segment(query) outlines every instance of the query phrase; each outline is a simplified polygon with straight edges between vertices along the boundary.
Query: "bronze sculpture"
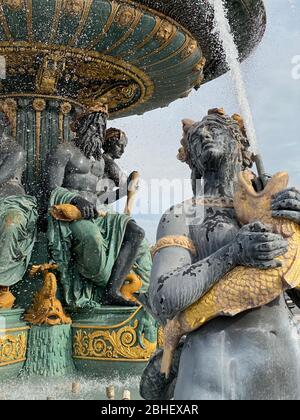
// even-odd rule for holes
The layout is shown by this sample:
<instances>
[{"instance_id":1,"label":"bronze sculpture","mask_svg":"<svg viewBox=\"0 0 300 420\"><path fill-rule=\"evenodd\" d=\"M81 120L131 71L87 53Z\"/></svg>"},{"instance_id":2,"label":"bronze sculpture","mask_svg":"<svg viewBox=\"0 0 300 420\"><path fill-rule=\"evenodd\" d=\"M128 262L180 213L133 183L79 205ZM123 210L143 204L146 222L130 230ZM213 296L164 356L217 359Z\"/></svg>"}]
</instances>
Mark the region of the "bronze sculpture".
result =
<instances>
[{"instance_id":1,"label":"bronze sculpture","mask_svg":"<svg viewBox=\"0 0 300 420\"><path fill-rule=\"evenodd\" d=\"M8 288L18 283L23 277L30 261L36 237L37 205L35 198L26 195L22 182L22 175L25 169L25 151L10 137L10 122L4 112L0 112L0 117L0 222L0 240L1 244L0 251L0 309L9 308L13 306L15 300Z\"/></svg>"},{"instance_id":2,"label":"bronze sculpture","mask_svg":"<svg viewBox=\"0 0 300 420\"><path fill-rule=\"evenodd\" d=\"M95 307L100 304L111 305L135 305L131 302L127 302L121 295L120 290L126 278L132 269L142 278L144 290L147 289L148 278L151 264L149 245L144 241L145 233L129 216L108 211L105 216L98 217L97 204L104 205L111 204L119 198L115 191L110 191L106 194L97 194L97 186L104 176L105 164L102 153L102 148L106 130L107 113L105 109L97 107L83 114L75 121L74 126L76 133L74 143L61 144L49 159L48 178L48 186L51 193L50 206L69 204L76 206L80 211L84 220L79 220L72 223L61 222L50 218L48 232L49 246L53 260L59 265L65 300L69 305L79 307ZM70 275L73 261L79 274L76 279Z\"/></svg>"}]
</instances>

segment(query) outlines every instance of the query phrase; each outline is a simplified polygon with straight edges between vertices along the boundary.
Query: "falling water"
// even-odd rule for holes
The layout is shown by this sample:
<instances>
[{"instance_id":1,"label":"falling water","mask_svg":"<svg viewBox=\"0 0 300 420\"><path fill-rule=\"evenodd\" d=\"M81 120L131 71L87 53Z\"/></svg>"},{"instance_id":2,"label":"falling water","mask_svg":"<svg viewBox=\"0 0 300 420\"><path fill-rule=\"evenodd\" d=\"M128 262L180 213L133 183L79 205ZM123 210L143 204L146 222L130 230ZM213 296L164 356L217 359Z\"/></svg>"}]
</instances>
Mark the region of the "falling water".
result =
<instances>
[{"instance_id":1,"label":"falling water","mask_svg":"<svg viewBox=\"0 0 300 420\"><path fill-rule=\"evenodd\" d=\"M257 154L257 139L252 114L248 100L246 89L241 70L239 59L239 53L236 45L234 39L227 16L227 10L224 4L224 0L208 0L214 10L214 33L218 35L219 41L223 48L227 64L231 71L232 78L234 82L238 101L240 108L240 112L244 120L245 127L253 154Z\"/></svg>"}]
</instances>

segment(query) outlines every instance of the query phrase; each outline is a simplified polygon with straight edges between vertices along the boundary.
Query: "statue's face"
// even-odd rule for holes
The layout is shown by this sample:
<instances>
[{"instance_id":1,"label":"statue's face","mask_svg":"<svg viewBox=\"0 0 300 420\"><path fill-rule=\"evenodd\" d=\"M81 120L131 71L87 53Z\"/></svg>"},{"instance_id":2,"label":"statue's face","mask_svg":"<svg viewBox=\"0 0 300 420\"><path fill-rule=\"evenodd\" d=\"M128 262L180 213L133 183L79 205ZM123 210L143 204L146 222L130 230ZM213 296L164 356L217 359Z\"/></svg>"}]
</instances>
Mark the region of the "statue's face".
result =
<instances>
[{"instance_id":1,"label":"statue's face","mask_svg":"<svg viewBox=\"0 0 300 420\"><path fill-rule=\"evenodd\" d=\"M223 127L219 124L211 122L209 124L205 123L199 125L193 133L191 139L191 157L194 165L201 172L207 170L216 168L229 159L233 162L236 162L236 159L239 155L239 151L238 144L236 140L227 128Z\"/></svg>"},{"instance_id":2,"label":"statue's face","mask_svg":"<svg viewBox=\"0 0 300 420\"><path fill-rule=\"evenodd\" d=\"M127 139L123 137L120 139L112 139L111 142L109 150L109 152L113 159L120 159L123 155L127 146Z\"/></svg>"}]
</instances>

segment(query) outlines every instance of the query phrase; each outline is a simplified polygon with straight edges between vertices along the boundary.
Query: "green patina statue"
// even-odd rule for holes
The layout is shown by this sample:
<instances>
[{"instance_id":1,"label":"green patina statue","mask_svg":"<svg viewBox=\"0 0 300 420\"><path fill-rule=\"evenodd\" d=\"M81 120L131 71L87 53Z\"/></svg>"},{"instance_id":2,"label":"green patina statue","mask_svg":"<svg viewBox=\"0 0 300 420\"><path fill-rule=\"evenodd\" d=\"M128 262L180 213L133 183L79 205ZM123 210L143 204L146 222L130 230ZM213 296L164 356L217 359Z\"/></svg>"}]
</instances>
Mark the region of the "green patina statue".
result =
<instances>
[{"instance_id":1,"label":"green patina statue","mask_svg":"<svg viewBox=\"0 0 300 420\"><path fill-rule=\"evenodd\" d=\"M13 306L14 300L13 295L9 292L9 288L19 282L23 277L30 261L36 236L36 224L38 215L37 210L37 204L35 198L26 195L21 179L25 168L25 151L9 136L10 128L10 122L4 113L0 113L0 224L0 309L9 309Z\"/></svg>"},{"instance_id":2,"label":"green patina statue","mask_svg":"<svg viewBox=\"0 0 300 420\"><path fill-rule=\"evenodd\" d=\"M50 253L53 260L59 267L65 300L68 305L77 308L96 307L101 304L110 305L135 305L127 301L120 295L120 290L130 272L134 271L143 281L142 291L147 289L151 267L151 256L149 247L146 241L144 232L129 215L114 213L108 206L120 198L120 190L114 191L109 191L105 194L97 194L97 186L104 176L105 166L102 150L106 129L107 114L101 110L93 110L82 115L75 121L74 128L76 135L74 142L59 145L50 158L48 164L48 179L47 184L50 196L50 207L59 205L70 204L78 208L83 218L72 223L55 220L50 216L48 230L48 236ZM105 216L99 216L97 206L107 209Z\"/></svg>"}]
</instances>

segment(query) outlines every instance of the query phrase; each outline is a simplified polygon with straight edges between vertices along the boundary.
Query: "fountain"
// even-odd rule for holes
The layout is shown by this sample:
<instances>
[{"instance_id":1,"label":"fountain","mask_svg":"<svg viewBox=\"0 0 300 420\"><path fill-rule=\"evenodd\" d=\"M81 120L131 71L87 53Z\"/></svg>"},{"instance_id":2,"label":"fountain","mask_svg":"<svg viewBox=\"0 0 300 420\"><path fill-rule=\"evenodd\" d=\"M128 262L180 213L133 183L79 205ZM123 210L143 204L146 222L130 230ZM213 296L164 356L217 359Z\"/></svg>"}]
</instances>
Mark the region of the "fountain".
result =
<instances>
[{"instance_id":1,"label":"fountain","mask_svg":"<svg viewBox=\"0 0 300 420\"><path fill-rule=\"evenodd\" d=\"M12 138L25 150L27 164L23 178L27 193L37 198L40 211L46 206L43 188L47 169L47 156L58 145L73 141L71 121L87 109L107 109L111 119L139 115L160 107L166 107L175 100L188 96L193 88L199 89L201 85L218 77L228 70L228 64L219 45L219 37L214 28L214 13L206 0L155 1L145 0L2 0L0 4L0 53L6 60L6 79L1 81L0 106L11 123ZM16 299L14 308L0 310L0 380L17 377L21 373L29 375L62 375L76 371L91 375L108 375L113 371L139 374L161 340L156 323L145 317L142 307L103 306L92 312L62 307L58 312L65 325L33 325L29 310L35 293L43 288L43 279L33 280L26 275L11 290ZM234 35L239 59L244 61L261 40L267 23L262 0L227 0L226 4L231 31ZM49 260L46 237L40 225L30 265L40 267ZM65 352L59 368L47 369L58 349L53 346L51 355L46 356L49 327L58 341L63 338L59 352ZM40 366L32 347L39 343L38 358L44 358L50 362ZM147 322L147 334L143 332L142 343L137 336L139 326ZM40 268L46 278L52 268ZM26 322L22 316L27 309Z\"/></svg>"}]
</instances>

